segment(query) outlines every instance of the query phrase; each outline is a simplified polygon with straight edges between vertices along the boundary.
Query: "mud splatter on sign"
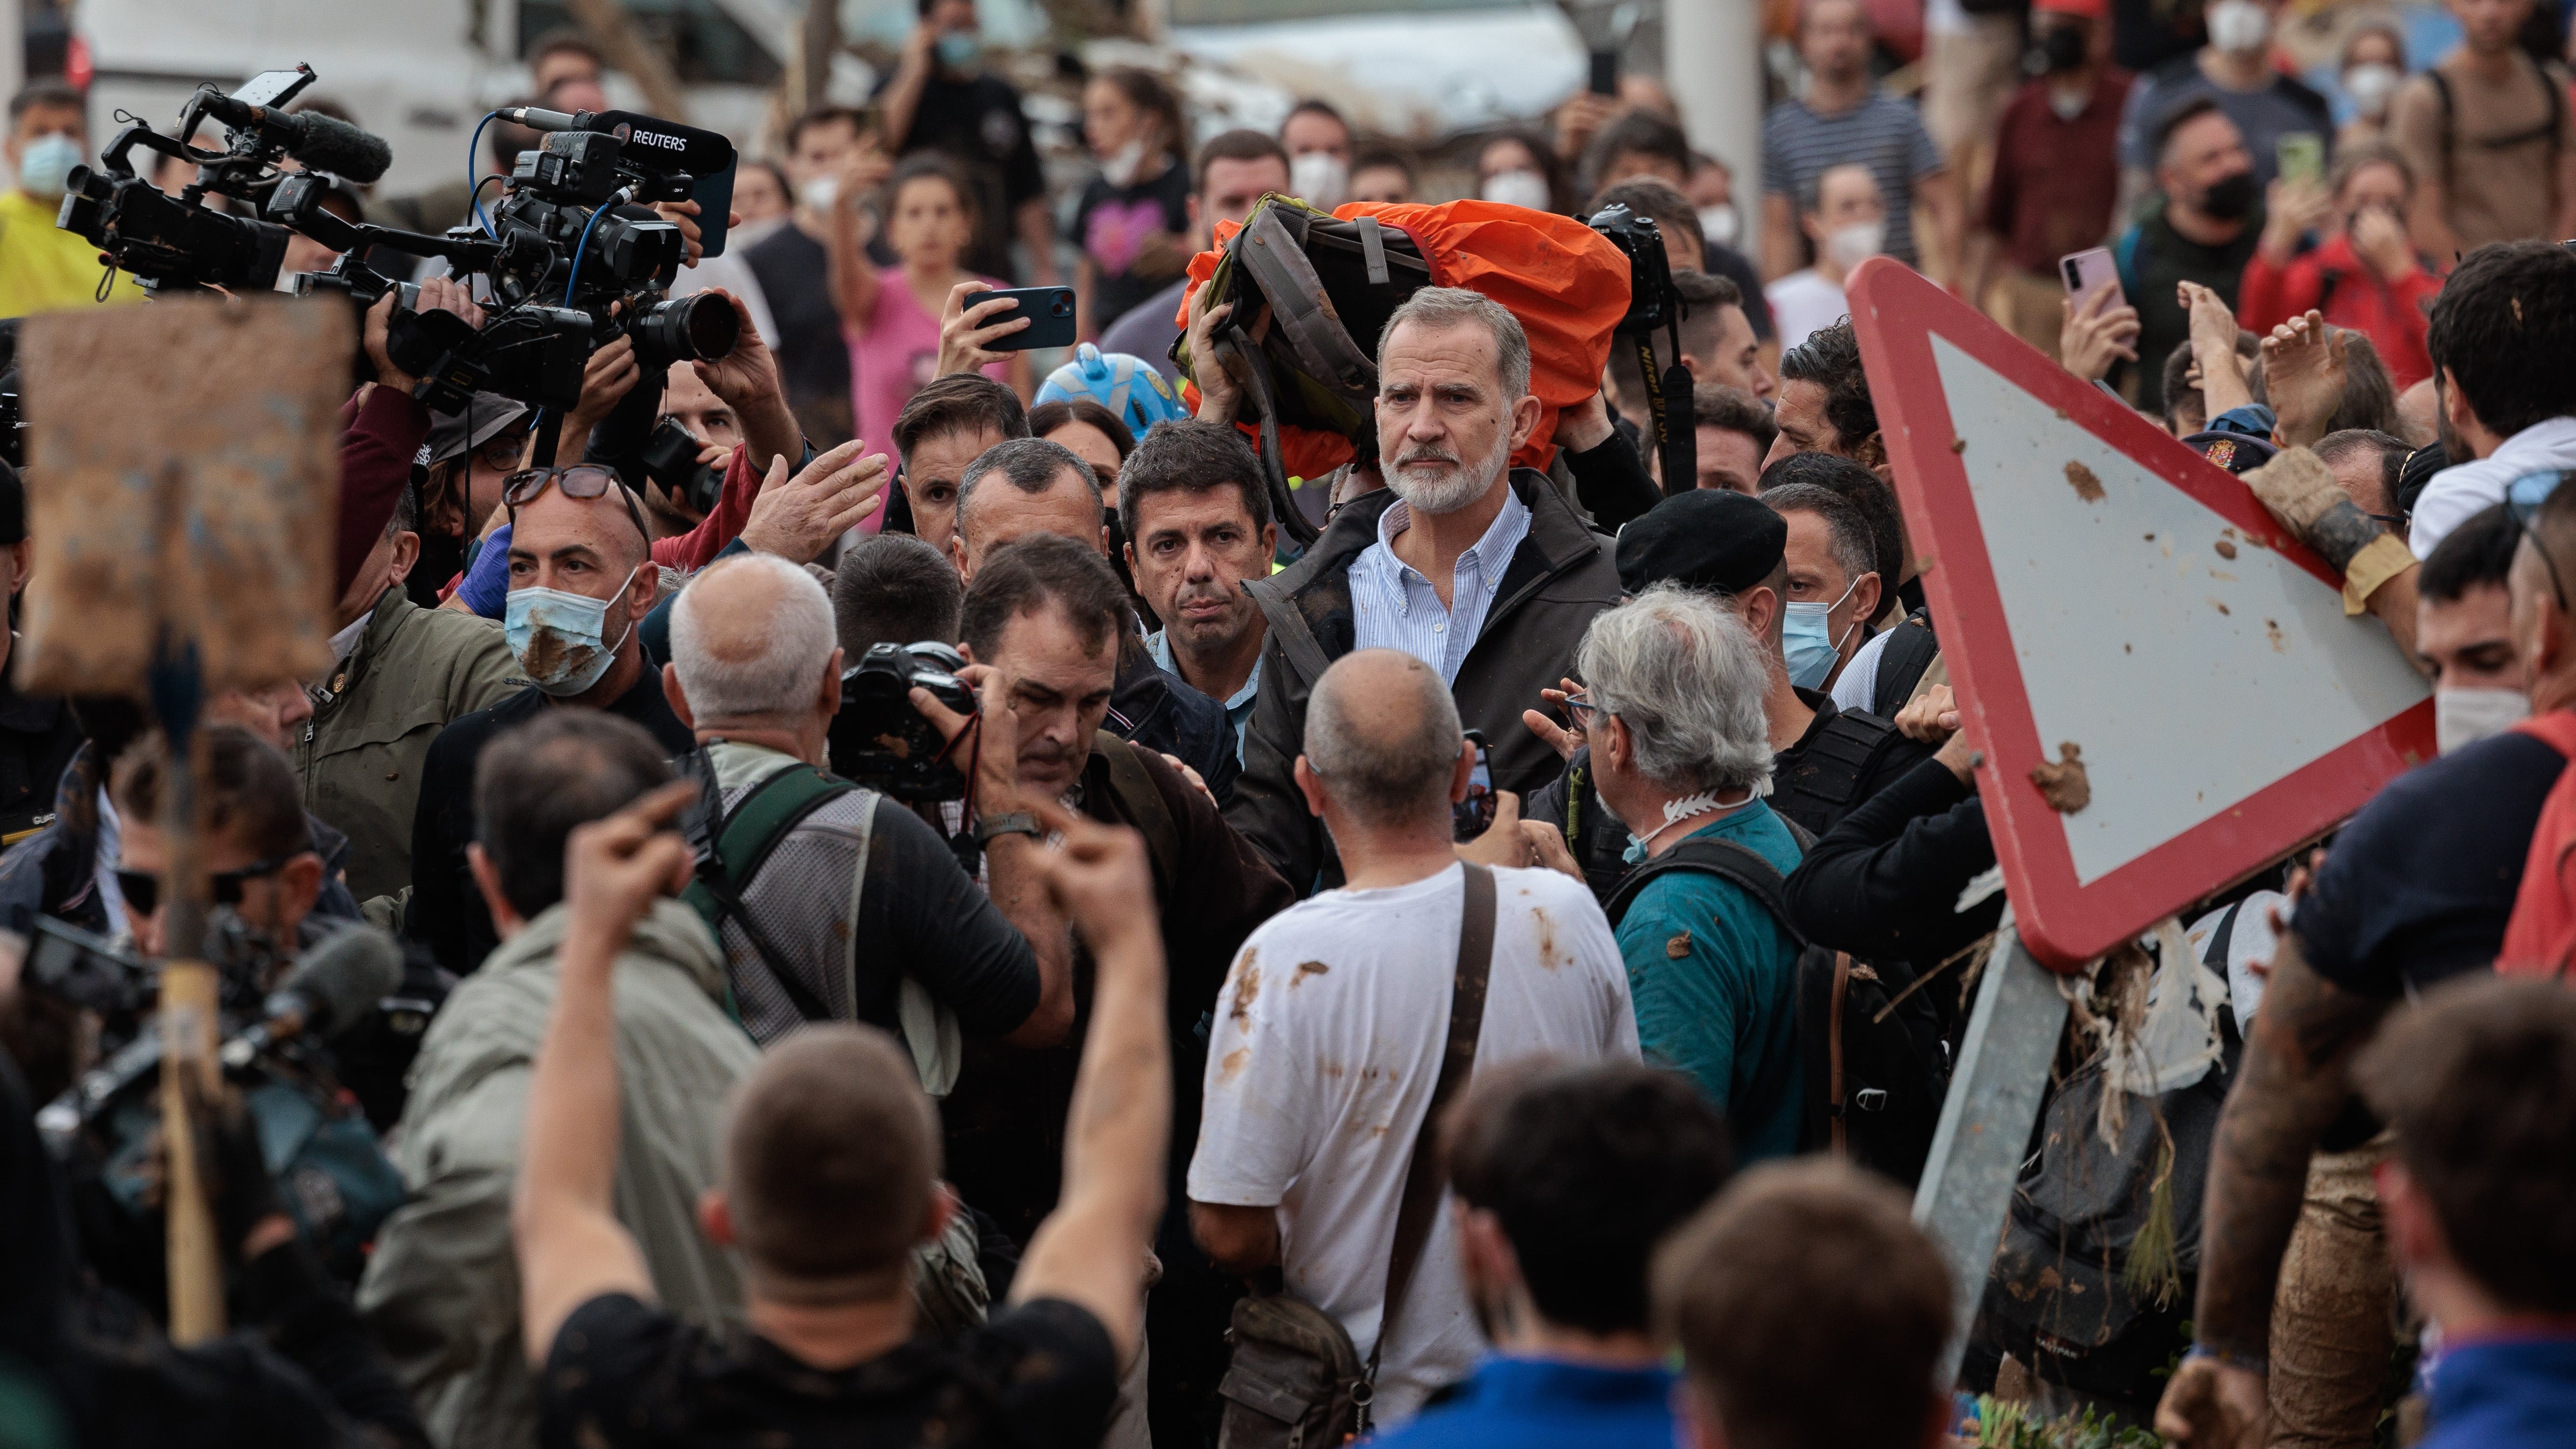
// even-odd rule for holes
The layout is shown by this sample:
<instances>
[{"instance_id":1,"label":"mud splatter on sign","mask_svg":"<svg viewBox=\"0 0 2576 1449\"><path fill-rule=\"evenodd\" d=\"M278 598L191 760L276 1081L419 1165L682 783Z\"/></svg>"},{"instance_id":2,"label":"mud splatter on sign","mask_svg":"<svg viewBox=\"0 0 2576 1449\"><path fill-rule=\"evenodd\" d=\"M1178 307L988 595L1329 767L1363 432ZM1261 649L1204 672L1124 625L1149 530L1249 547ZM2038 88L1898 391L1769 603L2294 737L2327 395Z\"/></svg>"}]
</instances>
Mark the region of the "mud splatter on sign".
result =
<instances>
[{"instance_id":1,"label":"mud splatter on sign","mask_svg":"<svg viewBox=\"0 0 2576 1449\"><path fill-rule=\"evenodd\" d=\"M2098 476L2088 467L2081 462L2070 460L2064 465L2064 474L2080 499L2088 503L2100 501L2106 497L2106 493Z\"/></svg>"},{"instance_id":2,"label":"mud splatter on sign","mask_svg":"<svg viewBox=\"0 0 2576 1449\"><path fill-rule=\"evenodd\" d=\"M2067 814L2081 812L2090 802L2089 778L2077 742L2068 741L2059 744L2060 760L2054 763L2044 761L2032 767L2029 777L2052 809Z\"/></svg>"}]
</instances>

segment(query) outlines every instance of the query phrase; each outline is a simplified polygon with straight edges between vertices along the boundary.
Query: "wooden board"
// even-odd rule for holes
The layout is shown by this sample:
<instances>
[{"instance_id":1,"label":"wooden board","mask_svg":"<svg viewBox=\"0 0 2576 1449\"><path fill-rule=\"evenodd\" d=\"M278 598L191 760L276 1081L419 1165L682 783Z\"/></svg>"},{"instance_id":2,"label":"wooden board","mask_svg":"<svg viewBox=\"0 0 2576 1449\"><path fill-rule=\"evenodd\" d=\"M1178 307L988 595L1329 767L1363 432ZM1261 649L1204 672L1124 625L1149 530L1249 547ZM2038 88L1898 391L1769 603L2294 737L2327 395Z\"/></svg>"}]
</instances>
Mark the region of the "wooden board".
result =
<instances>
[{"instance_id":1,"label":"wooden board","mask_svg":"<svg viewBox=\"0 0 2576 1449\"><path fill-rule=\"evenodd\" d=\"M40 693L136 691L167 625L175 643L195 643L206 687L259 686L318 676L330 664L340 439L338 409L348 392L356 320L341 301L258 297L233 301L205 297L30 317L20 343L27 436L28 527L35 554L16 647L19 687Z\"/></svg>"}]
</instances>

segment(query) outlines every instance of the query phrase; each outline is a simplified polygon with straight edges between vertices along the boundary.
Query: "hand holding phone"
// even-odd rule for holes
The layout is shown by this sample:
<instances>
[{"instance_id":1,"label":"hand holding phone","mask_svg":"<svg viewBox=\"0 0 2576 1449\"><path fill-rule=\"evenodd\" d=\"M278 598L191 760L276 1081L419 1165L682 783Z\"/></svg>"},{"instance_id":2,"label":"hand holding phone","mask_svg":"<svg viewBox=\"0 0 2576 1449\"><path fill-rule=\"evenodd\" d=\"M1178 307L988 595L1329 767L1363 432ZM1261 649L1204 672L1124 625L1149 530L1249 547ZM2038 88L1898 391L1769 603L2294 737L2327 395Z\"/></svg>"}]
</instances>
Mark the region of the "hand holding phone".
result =
<instances>
[{"instance_id":1,"label":"hand holding phone","mask_svg":"<svg viewBox=\"0 0 2576 1449\"><path fill-rule=\"evenodd\" d=\"M983 343L988 350L1001 352L1073 346L1077 328L1075 295L1071 287L1055 286L990 291L976 299L978 305L1009 299L1014 306L995 309L985 317L981 327L988 329L1025 317L1029 324L1021 330Z\"/></svg>"},{"instance_id":2,"label":"hand holding phone","mask_svg":"<svg viewBox=\"0 0 2576 1449\"><path fill-rule=\"evenodd\" d=\"M1493 825L1497 801L1491 774L1489 744L1480 731L1467 730L1463 738L1474 749L1475 757L1467 796L1453 805L1453 836L1456 841L1469 842L1481 837Z\"/></svg>"}]
</instances>

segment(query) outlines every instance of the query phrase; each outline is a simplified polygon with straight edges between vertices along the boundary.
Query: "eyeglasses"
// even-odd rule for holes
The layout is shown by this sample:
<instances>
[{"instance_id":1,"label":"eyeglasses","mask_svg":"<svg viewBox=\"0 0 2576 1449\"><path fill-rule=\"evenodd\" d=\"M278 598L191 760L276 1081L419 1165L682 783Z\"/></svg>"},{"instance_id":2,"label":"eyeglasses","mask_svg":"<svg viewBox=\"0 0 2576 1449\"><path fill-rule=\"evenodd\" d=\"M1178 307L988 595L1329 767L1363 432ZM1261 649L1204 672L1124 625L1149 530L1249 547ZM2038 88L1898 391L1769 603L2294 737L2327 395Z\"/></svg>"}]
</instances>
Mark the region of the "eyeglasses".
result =
<instances>
[{"instance_id":1,"label":"eyeglasses","mask_svg":"<svg viewBox=\"0 0 2576 1449\"><path fill-rule=\"evenodd\" d=\"M260 860L236 870L212 875L209 880L213 904L221 906L238 906L243 899L245 882L274 875L295 857L286 856ZM156 911L159 904L160 877L152 873L118 868L113 873L128 913L136 917L148 917Z\"/></svg>"},{"instance_id":2,"label":"eyeglasses","mask_svg":"<svg viewBox=\"0 0 2576 1449\"><path fill-rule=\"evenodd\" d=\"M504 431L487 439L475 448L477 459L485 467L498 470L516 468L526 453L530 435L526 429Z\"/></svg>"},{"instance_id":3,"label":"eyeglasses","mask_svg":"<svg viewBox=\"0 0 2576 1449\"><path fill-rule=\"evenodd\" d=\"M2505 502L2508 512L2522 535L2529 538L2550 579L2554 598L2562 612L2572 612L2555 563L2533 525L2539 510L2559 486L2563 474L2553 470L2524 474L2507 485Z\"/></svg>"},{"instance_id":4,"label":"eyeglasses","mask_svg":"<svg viewBox=\"0 0 2576 1449\"><path fill-rule=\"evenodd\" d=\"M503 497L514 524L516 512L539 496L551 482L569 499L585 501L604 497L612 488L616 490L639 534L649 542L652 536L645 524L634 493L613 470L599 465L582 464L562 467L523 469L504 480Z\"/></svg>"},{"instance_id":5,"label":"eyeglasses","mask_svg":"<svg viewBox=\"0 0 2576 1449\"><path fill-rule=\"evenodd\" d=\"M1563 700L1563 705L1576 728L1588 732L1592 718L1600 712L1600 706L1581 694L1570 694Z\"/></svg>"}]
</instances>

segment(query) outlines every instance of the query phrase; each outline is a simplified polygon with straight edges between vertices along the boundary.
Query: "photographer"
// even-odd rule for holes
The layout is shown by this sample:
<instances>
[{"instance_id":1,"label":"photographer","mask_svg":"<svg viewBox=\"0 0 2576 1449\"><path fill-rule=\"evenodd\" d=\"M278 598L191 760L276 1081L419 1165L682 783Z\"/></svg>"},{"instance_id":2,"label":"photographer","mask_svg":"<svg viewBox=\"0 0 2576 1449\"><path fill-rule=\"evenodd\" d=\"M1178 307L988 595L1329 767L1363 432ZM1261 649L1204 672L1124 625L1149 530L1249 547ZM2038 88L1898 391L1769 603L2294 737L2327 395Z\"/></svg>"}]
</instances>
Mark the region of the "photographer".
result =
<instances>
[{"instance_id":1,"label":"photographer","mask_svg":"<svg viewBox=\"0 0 2576 1449\"><path fill-rule=\"evenodd\" d=\"M983 761L1015 755L1017 795L1022 799L1061 800L1093 821L1133 827L1145 837L1159 922L1170 963L1164 1027L1174 1054L1173 1158L1164 1165L1171 1212L1155 1242L1165 1272L1149 1301L1149 1380L1159 1439L1179 1431L1170 1420L1210 1401L1224 1370L1223 1329L1236 1289L1189 1242L1180 1189L1190 1144L1196 1141L1212 1009L1235 953L1255 927L1293 903L1293 891L1224 820L1210 796L1154 750L1105 731L1129 610L1124 587L1093 545L1040 534L995 549L980 562L965 599L961 635L983 695L982 730L1010 719L1008 736L983 739ZM1071 1045L1038 1052L969 1047L966 1074L944 1104L948 1175L967 1199L1023 1243L1060 1199L1067 1121L1082 1052ZM978 837L1034 828L979 800ZM918 691L915 706L952 738L969 724ZM1088 963L1076 963L1073 1000L1088 1010L1093 979Z\"/></svg>"},{"instance_id":2,"label":"photographer","mask_svg":"<svg viewBox=\"0 0 2576 1449\"><path fill-rule=\"evenodd\" d=\"M731 880L716 919L742 1023L764 1045L810 1020L858 1021L903 1034L930 1092L942 1095L957 1063L931 1064L941 1033L925 1032L916 989L966 1033L1034 1046L1062 1041L1074 1014L1064 925L1035 883L1036 841L1018 833L993 836L984 848L992 895L987 900L943 840L903 805L870 789L833 790L825 777L827 731L842 702L842 664L829 600L810 574L783 559L756 555L717 562L680 594L672 612L672 659L661 680L676 714L695 732L722 816L709 824L716 873ZM1024 793L1015 776L1014 713L997 695L983 714L976 795L988 818L1025 817ZM758 862L738 879L725 866Z\"/></svg>"},{"instance_id":3,"label":"photographer","mask_svg":"<svg viewBox=\"0 0 2576 1449\"><path fill-rule=\"evenodd\" d=\"M390 293L367 310L362 327L362 348L376 380L359 388L342 410L341 476L336 531L334 590L345 595L381 542L399 496L411 487L411 470L431 430L431 414L413 395L421 380L397 367L387 354L388 331L396 302ZM441 277L422 284L415 310L450 312L479 328L485 316L462 283Z\"/></svg>"},{"instance_id":4,"label":"photographer","mask_svg":"<svg viewBox=\"0 0 2576 1449\"><path fill-rule=\"evenodd\" d=\"M776 366L741 300L715 290L735 309L740 338L726 358L673 364L672 377L683 368L730 413L743 441L732 452L716 507L685 533L664 536L646 526L650 562L685 572L704 567L739 540L753 551L794 555L796 550L774 531L763 537L756 516L762 494L795 470L794 488L817 490L817 498L793 500L800 516L820 508L838 518L838 527L796 562L810 561L873 506L886 469L883 457L872 456L850 469L841 465L858 457L857 445L846 445L818 458L806 447L779 388ZM556 456L611 468L637 496L646 496L650 476L643 453L653 425L674 409L666 378L642 379L630 339L620 338L592 354L580 401L566 417ZM512 536L508 524L489 535L457 594L467 609L494 618L505 609ZM704 417L704 398L685 394Z\"/></svg>"},{"instance_id":5,"label":"photographer","mask_svg":"<svg viewBox=\"0 0 2576 1449\"><path fill-rule=\"evenodd\" d=\"M205 1111L199 1145L219 1235L228 1250L236 1332L220 1341L187 1349L174 1348L135 1303L87 1279L63 1212L60 1170L35 1127L33 1094L15 1063L0 1057L0 1149L7 1187L0 1190L0 1279L11 1286L0 1314L0 1346L21 1370L14 1387L38 1389L37 1398L13 1397L13 1422L25 1427L57 1412L71 1442L102 1449L214 1442L253 1443L284 1449L323 1449L356 1441L423 1449L429 1444L409 1400L340 1290L327 1281L281 1206L251 1122L232 1093ZM0 1005L7 1013L23 1008L24 998Z\"/></svg>"}]
</instances>

